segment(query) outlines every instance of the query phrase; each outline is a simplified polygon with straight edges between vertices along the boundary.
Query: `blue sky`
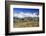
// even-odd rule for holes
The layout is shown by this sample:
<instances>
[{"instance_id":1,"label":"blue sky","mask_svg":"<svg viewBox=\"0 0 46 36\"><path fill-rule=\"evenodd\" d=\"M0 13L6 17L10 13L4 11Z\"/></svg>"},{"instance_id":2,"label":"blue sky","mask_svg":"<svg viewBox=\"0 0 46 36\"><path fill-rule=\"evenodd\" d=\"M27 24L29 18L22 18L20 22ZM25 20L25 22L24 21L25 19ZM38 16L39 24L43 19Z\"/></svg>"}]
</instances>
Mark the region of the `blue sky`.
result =
<instances>
[{"instance_id":1,"label":"blue sky","mask_svg":"<svg viewBox=\"0 0 46 36\"><path fill-rule=\"evenodd\" d=\"M29 8L13 8L13 13L14 15L12 16L20 18L29 17L38 17L39 15L39 9L35 9Z\"/></svg>"},{"instance_id":2,"label":"blue sky","mask_svg":"<svg viewBox=\"0 0 46 36\"><path fill-rule=\"evenodd\" d=\"M28 13L39 13L39 9L35 9L29 8L31 9L27 8L13 8L14 13L21 13L19 12Z\"/></svg>"}]
</instances>

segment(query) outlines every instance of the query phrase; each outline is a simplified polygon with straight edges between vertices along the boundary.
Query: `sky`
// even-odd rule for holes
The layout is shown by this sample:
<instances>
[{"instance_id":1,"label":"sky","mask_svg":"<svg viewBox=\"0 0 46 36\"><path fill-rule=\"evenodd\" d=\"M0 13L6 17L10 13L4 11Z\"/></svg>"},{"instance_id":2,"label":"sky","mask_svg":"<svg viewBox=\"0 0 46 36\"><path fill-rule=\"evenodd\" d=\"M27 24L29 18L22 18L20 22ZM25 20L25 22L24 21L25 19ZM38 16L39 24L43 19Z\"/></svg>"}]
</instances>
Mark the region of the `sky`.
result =
<instances>
[{"instance_id":1,"label":"sky","mask_svg":"<svg viewBox=\"0 0 46 36\"><path fill-rule=\"evenodd\" d=\"M39 9L34 9L30 8L32 9L26 8L14 8L13 11L13 16L19 18L30 17L38 17L39 13Z\"/></svg>"},{"instance_id":2,"label":"sky","mask_svg":"<svg viewBox=\"0 0 46 36\"><path fill-rule=\"evenodd\" d=\"M21 13L19 12L28 13L36 13L34 12L39 13L39 9L34 9L30 8L32 9L26 8L13 8L14 13Z\"/></svg>"}]
</instances>

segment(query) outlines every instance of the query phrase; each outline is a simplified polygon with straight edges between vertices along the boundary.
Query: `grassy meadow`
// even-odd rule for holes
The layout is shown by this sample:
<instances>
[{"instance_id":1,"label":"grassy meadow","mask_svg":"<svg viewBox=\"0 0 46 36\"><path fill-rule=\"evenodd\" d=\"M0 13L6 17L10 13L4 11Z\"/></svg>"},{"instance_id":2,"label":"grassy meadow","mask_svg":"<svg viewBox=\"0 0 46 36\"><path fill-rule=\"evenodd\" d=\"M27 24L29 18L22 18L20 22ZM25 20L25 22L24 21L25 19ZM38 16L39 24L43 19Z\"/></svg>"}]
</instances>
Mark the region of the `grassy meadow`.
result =
<instances>
[{"instance_id":1,"label":"grassy meadow","mask_svg":"<svg viewBox=\"0 0 46 36\"><path fill-rule=\"evenodd\" d=\"M14 22L13 26L16 28L28 27L38 27L39 25L39 17L34 17L36 18L27 18L21 19L15 18L13 22Z\"/></svg>"}]
</instances>

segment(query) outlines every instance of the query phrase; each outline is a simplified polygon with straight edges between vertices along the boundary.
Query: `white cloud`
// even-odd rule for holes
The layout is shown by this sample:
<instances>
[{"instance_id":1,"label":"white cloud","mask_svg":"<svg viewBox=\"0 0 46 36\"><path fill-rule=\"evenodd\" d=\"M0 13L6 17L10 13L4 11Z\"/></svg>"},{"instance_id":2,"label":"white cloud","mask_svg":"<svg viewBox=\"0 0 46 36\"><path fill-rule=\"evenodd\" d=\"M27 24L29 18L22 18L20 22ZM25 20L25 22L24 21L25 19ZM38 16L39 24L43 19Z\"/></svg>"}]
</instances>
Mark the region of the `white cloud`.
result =
<instances>
[{"instance_id":1,"label":"white cloud","mask_svg":"<svg viewBox=\"0 0 46 36\"><path fill-rule=\"evenodd\" d=\"M22 18L27 17L38 17L36 14L36 13L31 14L33 13L25 13L21 12L19 13L14 13L14 17Z\"/></svg>"}]
</instances>

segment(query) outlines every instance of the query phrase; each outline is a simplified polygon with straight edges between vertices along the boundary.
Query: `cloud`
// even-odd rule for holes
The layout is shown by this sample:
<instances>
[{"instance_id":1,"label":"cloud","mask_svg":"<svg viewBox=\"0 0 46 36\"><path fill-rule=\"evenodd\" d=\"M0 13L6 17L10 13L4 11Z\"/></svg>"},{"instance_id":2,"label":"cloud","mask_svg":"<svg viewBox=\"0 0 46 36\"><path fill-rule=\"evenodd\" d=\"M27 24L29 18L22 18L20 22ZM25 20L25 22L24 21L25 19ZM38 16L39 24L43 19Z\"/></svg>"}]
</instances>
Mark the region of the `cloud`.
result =
<instances>
[{"instance_id":1,"label":"cloud","mask_svg":"<svg viewBox=\"0 0 46 36\"><path fill-rule=\"evenodd\" d=\"M32 13L34 14L30 13L25 13L21 12L19 13L14 13L14 17L20 18L29 17L38 17L37 13Z\"/></svg>"}]
</instances>

